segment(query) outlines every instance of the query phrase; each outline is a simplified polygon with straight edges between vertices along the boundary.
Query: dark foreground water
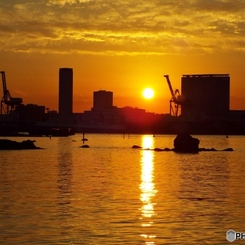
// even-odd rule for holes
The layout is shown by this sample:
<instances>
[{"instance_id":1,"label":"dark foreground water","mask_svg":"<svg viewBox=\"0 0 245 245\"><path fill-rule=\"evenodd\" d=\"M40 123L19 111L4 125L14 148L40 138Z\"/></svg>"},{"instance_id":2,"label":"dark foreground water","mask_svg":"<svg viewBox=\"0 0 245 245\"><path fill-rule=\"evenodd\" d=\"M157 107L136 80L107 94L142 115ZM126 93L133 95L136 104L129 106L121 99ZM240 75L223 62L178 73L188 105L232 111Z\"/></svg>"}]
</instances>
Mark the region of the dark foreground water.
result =
<instances>
[{"instance_id":1,"label":"dark foreground water","mask_svg":"<svg viewBox=\"0 0 245 245\"><path fill-rule=\"evenodd\" d=\"M150 135L111 135L87 134L89 149L79 148L82 144L80 135L62 138L34 138L37 146L46 148L41 150L0 151L0 244L65 244L149 244L227 244L226 237L226 231L231 229L245 233L245 137L237 136L197 136L200 140L200 147L223 149L232 147L234 152L201 152L197 154L179 154L172 152L157 152L149 150L132 149L132 144L140 145L144 148L167 147L172 148L174 136L158 135L154 137ZM234 244L245 244L245 241L235 241ZM26 138L11 138L20 141Z\"/></svg>"}]
</instances>

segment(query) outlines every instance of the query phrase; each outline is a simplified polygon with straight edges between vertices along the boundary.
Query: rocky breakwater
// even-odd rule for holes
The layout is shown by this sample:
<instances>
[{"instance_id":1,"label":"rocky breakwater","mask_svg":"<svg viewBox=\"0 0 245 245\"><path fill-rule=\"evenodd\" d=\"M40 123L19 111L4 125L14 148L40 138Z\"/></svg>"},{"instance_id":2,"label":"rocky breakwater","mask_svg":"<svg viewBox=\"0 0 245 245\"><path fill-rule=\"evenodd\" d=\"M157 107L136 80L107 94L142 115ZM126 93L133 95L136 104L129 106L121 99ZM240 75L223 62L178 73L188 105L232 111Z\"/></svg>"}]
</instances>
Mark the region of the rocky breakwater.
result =
<instances>
[{"instance_id":1,"label":"rocky breakwater","mask_svg":"<svg viewBox=\"0 0 245 245\"><path fill-rule=\"evenodd\" d=\"M13 150L30 149L42 149L34 144L35 141L29 140L25 140L21 142L14 141L12 140L4 139L0 139L0 150Z\"/></svg>"},{"instance_id":2,"label":"rocky breakwater","mask_svg":"<svg viewBox=\"0 0 245 245\"><path fill-rule=\"evenodd\" d=\"M178 153L197 153L201 151L233 151L233 148L228 148L221 150L217 150L214 148L199 148L199 146L200 140L191 136L189 133L179 133L174 140L173 144L174 146L175 147L171 149L169 148L157 148L151 149L147 148L142 150L166 151L172 151ZM132 148L137 149L141 149L143 148L142 147L137 145L133 145Z\"/></svg>"},{"instance_id":3,"label":"rocky breakwater","mask_svg":"<svg viewBox=\"0 0 245 245\"><path fill-rule=\"evenodd\" d=\"M191 136L190 134L186 133L179 133L174 140L174 147L173 151L181 153L197 153L201 151L219 151L214 148L199 148L199 146L200 140ZM222 151L233 151L233 148L225 148L227 149L223 149Z\"/></svg>"}]
</instances>

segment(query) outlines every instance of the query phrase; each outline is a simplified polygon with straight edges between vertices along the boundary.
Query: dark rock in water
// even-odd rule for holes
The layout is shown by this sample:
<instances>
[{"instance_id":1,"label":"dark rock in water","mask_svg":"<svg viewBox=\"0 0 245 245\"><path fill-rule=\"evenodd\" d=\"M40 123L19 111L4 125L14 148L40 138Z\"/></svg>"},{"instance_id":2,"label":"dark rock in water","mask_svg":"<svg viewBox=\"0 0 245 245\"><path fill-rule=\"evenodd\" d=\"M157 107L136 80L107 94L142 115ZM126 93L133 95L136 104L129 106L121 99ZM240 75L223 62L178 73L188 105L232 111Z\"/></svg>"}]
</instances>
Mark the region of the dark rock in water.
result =
<instances>
[{"instance_id":1,"label":"dark rock in water","mask_svg":"<svg viewBox=\"0 0 245 245\"><path fill-rule=\"evenodd\" d=\"M81 148L90 148L89 145L82 145Z\"/></svg>"},{"instance_id":2,"label":"dark rock in water","mask_svg":"<svg viewBox=\"0 0 245 245\"><path fill-rule=\"evenodd\" d=\"M195 138L193 138L190 134L186 133L179 133L174 140L174 150L175 152L188 153L198 153L199 151L199 143L200 143L199 139Z\"/></svg>"},{"instance_id":3,"label":"dark rock in water","mask_svg":"<svg viewBox=\"0 0 245 245\"><path fill-rule=\"evenodd\" d=\"M199 148L199 151L207 151L207 149L205 148Z\"/></svg>"},{"instance_id":4,"label":"dark rock in water","mask_svg":"<svg viewBox=\"0 0 245 245\"><path fill-rule=\"evenodd\" d=\"M158 148L154 148L154 151L164 151L164 149Z\"/></svg>"},{"instance_id":5,"label":"dark rock in water","mask_svg":"<svg viewBox=\"0 0 245 245\"><path fill-rule=\"evenodd\" d=\"M173 151L175 149L165 148L164 147L164 151Z\"/></svg>"},{"instance_id":6,"label":"dark rock in water","mask_svg":"<svg viewBox=\"0 0 245 245\"><path fill-rule=\"evenodd\" d=\"M233 151L233 148L227 148L223 150L218 150L214 148L199 148L199 151Z\"/></svg>"},{"instance_id":7,"label":"dark rock in water","mask_svg":"<svg viewBox=\"0 0 245 245\"><path fill-rule=\"evenodd\" d=\"M132 148L138 149L143 147L136 145L133 145Z\"/></svg>"},{"instance_id":8,"label":"dark rock in water","mask_svg":"<svg viewBox=\"0 0 245 245\"><path fill-rule=\"evenodd\" d=\"M222 151L233 151L233 148L227 148Z\"/></svg>"},{"instance_id":9,"label":"dark rock in water","mask_svg":"<svg viewBox=\"0 0 245 245\"><path fill-rule=\"evenodd\" d=\"M199 151L218 151L214 148L199 148Z\"/></svg>"},{"instance_id":10,"label":"dark rock in water","mask_svg":"<svg viewBox=\"0 0 245 245\"><path fill-rule=\"evenodd\" d=\"M21 144L21 148L24 149L34 149L38 148L35 146L33 141L29 140L24 140L26 141L23 141L19 144Z\"/></svg>"},{"instance_id":11,"label":"dark rock in water","mask_svg":"<svg viewBox=\"0 0 245 245\"><path fill-rule=\"evenodd\" d=\"M173 151L169 148L162 148L164 149L158 148L154 148L154 151Z\"/></svg>"},{"instance_id":12,"label":"dark rock in water","mask_svg":"<svg viewBox=\"0 0 245 245\"><path fill-rule=\"evenodd\" d=\"M0 150L10 150L27 149L41 149L40 147L36 147L34 143L36 141L27 140L21 141L23 142L18 142L6 139L0 139Z\"/></svg>"}]
</instances>

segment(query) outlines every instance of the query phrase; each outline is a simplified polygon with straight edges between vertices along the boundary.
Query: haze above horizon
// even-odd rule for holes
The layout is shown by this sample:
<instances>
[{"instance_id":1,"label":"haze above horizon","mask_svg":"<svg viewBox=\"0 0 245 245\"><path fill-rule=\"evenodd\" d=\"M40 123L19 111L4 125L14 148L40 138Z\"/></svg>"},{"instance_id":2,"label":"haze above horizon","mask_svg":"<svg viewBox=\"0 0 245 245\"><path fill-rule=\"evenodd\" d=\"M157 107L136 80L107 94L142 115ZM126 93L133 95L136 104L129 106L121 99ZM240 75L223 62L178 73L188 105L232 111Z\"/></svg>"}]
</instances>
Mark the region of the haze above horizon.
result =
<instances>
[{"instance_id":1,"label":"haze above horizon","mask_svg":"<svg viewBox=\"0 0 245 245\"><path fill-rule=\"evenodd\" d=\"M105 0L44 0L37 2L33 0L2 0L0 4L0 69L6 72L7 85L13 97L22 97L25 104L30 103L44 105L52 110L57 110L58 104L58 76L59 68L64 67L73 68L74 76L73 108L74 112L82 112L91 108L93 92L102 89L113 92L114 105L119 107L128 106L143 108L149 111L159 113L169 113L170 92L162 74L169 74L173 87L180 89L181 74L230 74L230 109L245 109L245 85L244 80L245 42L244 38L245 30L245 0L185 0L181 1L163 0L144 0L139 3L132 0L109 1ZM142 90L147 87L153 88L155 94L152 100L146 100L141 96Z\"/></svg>"}]
</instances>

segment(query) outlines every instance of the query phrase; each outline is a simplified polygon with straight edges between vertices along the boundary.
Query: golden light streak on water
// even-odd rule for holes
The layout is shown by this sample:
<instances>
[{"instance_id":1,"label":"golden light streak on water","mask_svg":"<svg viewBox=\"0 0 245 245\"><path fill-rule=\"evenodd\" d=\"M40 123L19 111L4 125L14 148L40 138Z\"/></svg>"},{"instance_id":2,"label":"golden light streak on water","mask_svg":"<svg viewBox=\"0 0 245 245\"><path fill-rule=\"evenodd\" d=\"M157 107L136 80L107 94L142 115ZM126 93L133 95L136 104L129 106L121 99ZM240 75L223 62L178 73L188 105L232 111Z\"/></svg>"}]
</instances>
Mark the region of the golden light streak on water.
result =
<instances>
[{"instance_id":1,"label":"golden light streak on water","mask_svg":"<svg viewBox=\"0 0 245 245\"><path fill-rule=\"evenodd\" d=\"M146 149L150 149L154 148L154 140L152 136L145 135L142 139L142 147L144 150L142 150L141 161L141 182L140 186L141 192L140 199L142 202L141 212L142 214L141 221L142 219L142 227L150 227L154 224L151 218L156 214L154 210L154 205L156 204L152 202L152 199L155 195L157 191L155 190L154 177L154 151L150 150L146 150ZM152 239L156 237L155 235L149 234L141 234L141 238L142 237L146 239ZM152 241L148 241L144 244L156 244Z\"/></svg>"}]
</instances>

